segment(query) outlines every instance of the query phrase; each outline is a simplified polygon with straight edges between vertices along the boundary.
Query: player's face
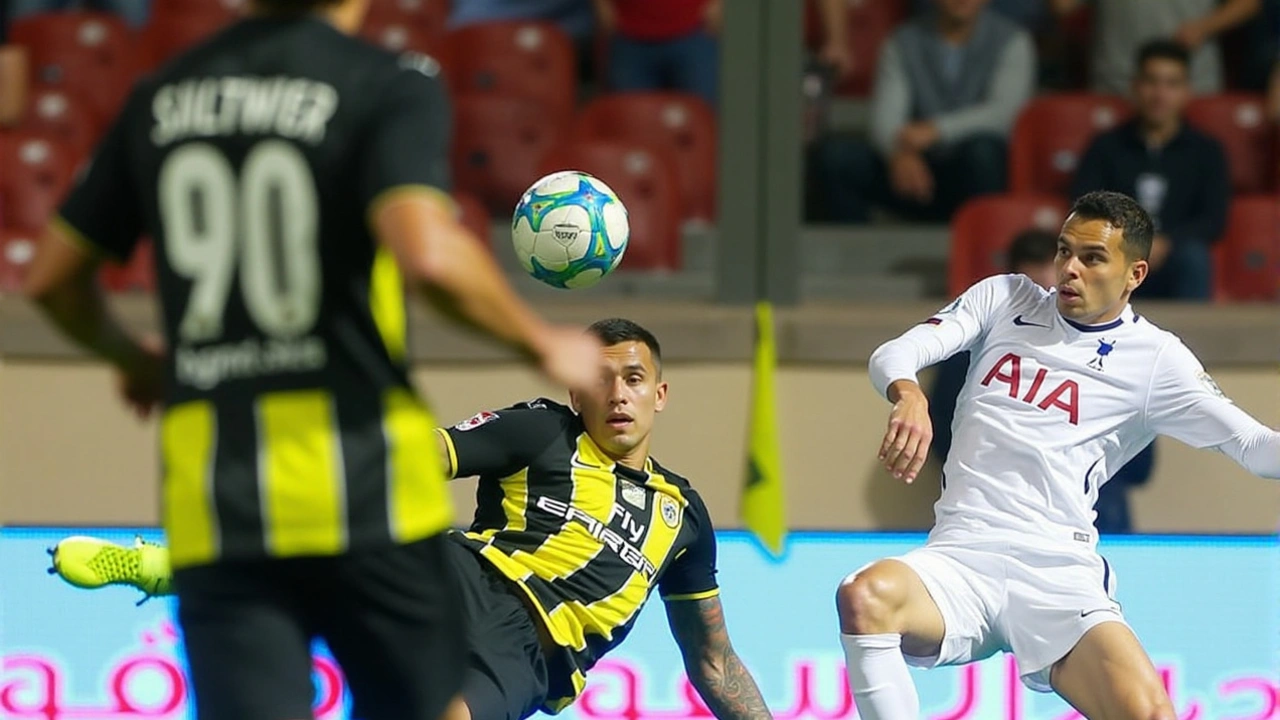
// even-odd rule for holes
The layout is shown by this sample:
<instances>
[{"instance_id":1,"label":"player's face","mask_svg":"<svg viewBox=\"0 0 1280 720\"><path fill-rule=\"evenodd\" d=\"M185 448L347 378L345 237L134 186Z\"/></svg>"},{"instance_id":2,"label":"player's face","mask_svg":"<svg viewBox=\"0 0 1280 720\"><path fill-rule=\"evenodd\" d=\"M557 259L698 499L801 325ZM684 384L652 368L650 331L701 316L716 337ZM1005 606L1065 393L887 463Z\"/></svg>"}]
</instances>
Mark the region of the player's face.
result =
<instances>
[{"instance_id":1,"label":"player's face","mask_svg":"<svg viewBox=\"0 0 1280 720\"><path fill-rule=\"evenodd\" d=\"M1134 97L1138 115L1145 123L1156 126L1164 126L1177 121L1181 117L1190 98L1190 90L1187 69L1180 63L1174 60L1161 58L1152 58L1146 62L1134 79Z\"/></svg>"},{"instance_id":2,"label":"player's face","mask_svg":"<svg viewBox=\"0 0 1280 720\"><path fill-rule=\"evenodd\" d=\"M1058 254L1055 262L1057 273L1057 306L1063 316L1080 323L1091 324L1108 322L1118 316L1129 296L1145 277L1147 270L1147 261L1128 259L1122 248L1123 232L1104 220L1082 220L1073 215L1064 224L1058 243Z\"/></svg>"},{"instance_id":3,"label":"player's face","mask_svg":"<svg viewBox=\"0 0 1280 720\"><path fill-rule=\"evenodd\" d=\"M667 386L661 379L650 349L642 342L629 341L602 348L599 380L592 388L572 395L573 408L581 415L590 437L613 458L621 460L637 454L641 462L647 453L647 443L656 415L665 405Z\"/></svg>"}]
</instances>

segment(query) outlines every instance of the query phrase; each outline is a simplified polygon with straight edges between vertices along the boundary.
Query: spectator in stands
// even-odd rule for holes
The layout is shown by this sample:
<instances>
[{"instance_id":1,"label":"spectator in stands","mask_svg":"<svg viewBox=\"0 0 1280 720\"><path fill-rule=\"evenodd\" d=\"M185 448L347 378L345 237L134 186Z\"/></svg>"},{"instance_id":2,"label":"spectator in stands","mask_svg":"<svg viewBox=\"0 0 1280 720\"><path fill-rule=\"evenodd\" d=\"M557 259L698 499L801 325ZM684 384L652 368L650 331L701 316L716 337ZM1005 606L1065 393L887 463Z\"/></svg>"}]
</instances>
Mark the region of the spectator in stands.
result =
<instances>
[{"instance_id":1,"label":"spectator in stands","mask_svg":"<svg viewBox=\"0 0 1280 720\"><path fill-rule=\"evenodd\" d=\"M551 22L562 28L574 43L579 65L579 73L583 80L587 79L595 52L594 40L595 18L591 0L451 0L448 27L455 28L487 22L518 20Z\"/></svg>"},{"instance_id":2,"label":"spectator in stands","mask_svg":"<svg viewBox=\"0 0 1280 720\"><path fill-rule=\"evenodd\" d=\"M690 93L703 97L713 108L717 107L719 64L718 36L722 20L723 0L594 0L600 30L609 36L608 85L611 90L623 92L634 91L670 90Z\"/></svg>"},{"instance_id":3,"label":"spectator in stands","mask_svg":"<svg viewBox=\"0 0 1280 720\"><path fill-rule=\"evenodd\" d=\"M1095 525L1101 533L1127 533L1132 531L1127 490L1148 481L1154 465L1155 443L1151 443L1121 469L1100 489L1095 507L1097 514ZM969 352L961 352L937 365L929 400L929 414L934 433L932 448L940 463L944 465L952 443L951 429L958 396L963 388L969 367ZM1055 258L1057 253L1057 237L1055 233L1037 229L1029 229L1016 236L1008 250L1006 264L1007 272L1024 274L1046 289L1056 286Z\"/></svg>"},{"instance_id":4,"label":"spectator in stands","mask_svg":"<svg viewBox=\"0 0 1280 720\"><path fill-rule=\"evenodd\" d=\"M1135 70L1133 60L1140 47L1154 39L1171 37L1193 53L1190 65L1191 90L1199 95L1220 92L1223 87L1223 62L1216 38L1254 16L1260 9L1262 0L1052 0L1054 12L1061 17L1072 13L1084 2L1094 2L1094 47L1092 59L1092 87L1097 92L1123 94L1130 89Z\"/></svg>"},{"instance_id":5,"label":"spectator in stands","mask_svg":"<svg viewBox=\"0 0 1280 720\"><path fill-rule=\"evenodd\" d=\"M16 125L22 120L26 108L28 87L28 61L25 48L7 43L9 18L0 10L0 128Z\"/></svg>"},{"instance_id":6,"label":"spectator in stands","mask_svg":"<svg viewBox=\"0 0 1280 720\"><path fill-rule=\"evenodd\" d=\"M882 207L913 221L946 222L957 207L972 196L1003 191L1006 185L1007 136L1017 115L1034 91L1036 56L1031 35L1013 22L985 8L988 0L934 0L934 11L905 23L881 48L871 103L870 141L833 135L820 142L813 156L813 179L825 205L824 220L836 222L867 222L873 206Z\"/></svg>"},{"instance_id":7,"label":"spectator in stands","mask_svg":"<svg viewBox=\"0 0 1280 720\"><path fill-rule=\"evenodd\" d=\"M1133 90L1136 117L1096 137L1082 158L1072 185L1073 198L1095 190L1119 191L1133 196L1154 218L1157 232L1150 255L1151 273L1136 293L1137 297L1195 300L1209 300L1213 294L1211 248L1224 231L1230 198L1231 185L1225 153L1218 141L1186 123L1183 115L1189 100L1189 53L1183 45L1171 40L1154 40L1141 47Z\"/></svg>"}]
</instances>

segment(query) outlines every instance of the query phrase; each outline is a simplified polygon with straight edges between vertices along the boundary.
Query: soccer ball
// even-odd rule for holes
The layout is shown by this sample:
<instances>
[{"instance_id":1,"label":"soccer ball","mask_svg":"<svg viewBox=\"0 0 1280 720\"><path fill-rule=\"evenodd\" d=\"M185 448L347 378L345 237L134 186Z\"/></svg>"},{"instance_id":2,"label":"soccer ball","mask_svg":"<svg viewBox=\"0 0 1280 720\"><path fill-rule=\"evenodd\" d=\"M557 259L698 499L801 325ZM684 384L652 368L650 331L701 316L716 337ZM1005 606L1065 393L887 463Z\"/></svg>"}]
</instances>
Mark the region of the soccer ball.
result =
<instances>
[{"instance_id":1,"label":"soccer ball","mask_svg":"<svg viewBox=\"0 0 1280 720\"><path fill-rule=\"evenodd\" d=\"M628 212L614 191L599 179L580 171L561 171L539 179L524 193L515 210L512 225L512 236L515 252L523 268L536 279L554 287L564 289L579 289L593 286L616 268L623 258L629 238Z\"/></svg>"}]
</instances>

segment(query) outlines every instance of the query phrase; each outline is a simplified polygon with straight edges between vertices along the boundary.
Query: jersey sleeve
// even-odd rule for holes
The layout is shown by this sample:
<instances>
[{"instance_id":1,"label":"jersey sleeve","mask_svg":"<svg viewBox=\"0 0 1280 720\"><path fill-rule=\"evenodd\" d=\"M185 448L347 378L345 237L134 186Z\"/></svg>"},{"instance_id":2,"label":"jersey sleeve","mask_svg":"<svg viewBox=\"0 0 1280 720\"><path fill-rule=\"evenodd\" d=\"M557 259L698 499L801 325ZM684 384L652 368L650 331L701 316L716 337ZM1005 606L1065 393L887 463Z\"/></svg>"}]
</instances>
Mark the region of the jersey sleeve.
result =
<instances>
[{"instance_id":1,"label":"jersey sleeve","mask_svg":"<svg viewBox=\"0 0 1280 720\"><path fill-rule=\"evenodd\" d=\"M120 262L127 262L145 229L145 223L138 183L132 165L131 124L137 113L139 91L135 90L84 166L79 171L54 220L73 240L96 252L101 252Z\"/></svg>"},{"instance_id":2,"label":"jersey sleeve","mask_svg":"<svg viewBox=\"0 0 1280 720\"><path fill-rule=\"evenodd\" d=\"M540 405L536 402L490 411L483 411L454 426L437 430L445 439L455 477L488 476L504 476L509 475L530 464L558 437L563 434L570 419L566 414Z\"/></svg>"},{"instance_id":3,"label":"jersey sleeve","mask_svg":"<svg viewBox=\"0 0 1280 720\"><path fill-rule=\"evenodd\" d=\"M944 360L957 353L969 349L984 336L994 317L1012 301L1030 293L1033 288L1039 292L1033 281L1022 275L1007 274L990 277L975 284L948 305L923 322L877 348L869 360L869 373L873 385L882 396L886 396L889 385L898 380L918 381L918 371Z\"/></svg>"},{"instance_id":4,"label":"jersey sleeve","mask_svg":"<svg viewBox=\"0 0 1280 720\"><path fill-rule=\"evenodd\" d=\"M421 54L408 53L400 57L398 73L383 91L368 130L366 149L362 161L360 184L364 206L368 208L388 191L409 186L425 187L449 191L448 150L451 134L451 109L439 73L439 63Z\"/></svg>"},{"instance_id":5,"label":"jersey sleeve","mask_svg":"<svg viewBox=\"0 0 1280 720\"><path fill-rule=\"evenodd\" d=\"M1154 433L1171 437L1195 448L1213 448L1227 455L1254 474L1270 478L1280 478L1280 433L1263 425L1227 398L1191 351L1178 341L1170 341L1160 353L1155 362L1146 416L1149 429Z\"/></svg>"},{"instance_id":6,"label":"jersey sleeve","mask_svg":"<svg viewBox=\"0 0 1280 720\"><path fill-rule=\"evenodd\" d=\"M659 581L659 592L664 601L699 600L717 596L720 592L716 579L717 547L715 535L709 512L700 497L690 490L687 494L689 502L686 522L696 522L696 534L692 543L674 559Z\"/></svg>"}]
</instances>

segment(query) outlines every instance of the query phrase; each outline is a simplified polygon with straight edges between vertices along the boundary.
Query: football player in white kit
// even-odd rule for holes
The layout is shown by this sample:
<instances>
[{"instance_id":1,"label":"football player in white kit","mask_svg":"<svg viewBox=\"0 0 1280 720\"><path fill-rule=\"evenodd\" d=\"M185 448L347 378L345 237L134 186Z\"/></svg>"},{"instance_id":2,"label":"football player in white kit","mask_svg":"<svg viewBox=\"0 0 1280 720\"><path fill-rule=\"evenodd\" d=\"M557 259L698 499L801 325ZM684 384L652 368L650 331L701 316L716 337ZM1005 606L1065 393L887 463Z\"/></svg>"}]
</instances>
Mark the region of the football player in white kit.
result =
<instances>
[{"instance_id":1,"label":"football player in white kit","mask_svg":"<svg viewBox=\"0 0 1280 720\"><path fill-rule=\"evenodd\" d=\"M1090 720L1177 720L1156 670L1115 602L1115 573L1097 552L1092 509L1100 485L1159 434L1199 448L1215 448L1260 477L1280 478L1280 436L1227 400L1183 342L1133 311L1127 300L1146 276L1153 231L1151 219L1135 201L1119 193L1097 192L1079 198L1060 232L1056 288L1046 291L1022 275L1001 275L979 282L935 316L877 349L869 363L872 382L894 405L880 454L891 473L910 482L924 464L931 435L926 398L916 380L918 371L968 348L972 364L955 412L953 447L945 465L934 527L924 547L865 566L841 583L836 598L850 683L861 720L915 720L920 705L907 667L968 664L1002 651L1014 653L1023 682L1037 692L1055 691Z\"/></svg>"}]
</instances>

